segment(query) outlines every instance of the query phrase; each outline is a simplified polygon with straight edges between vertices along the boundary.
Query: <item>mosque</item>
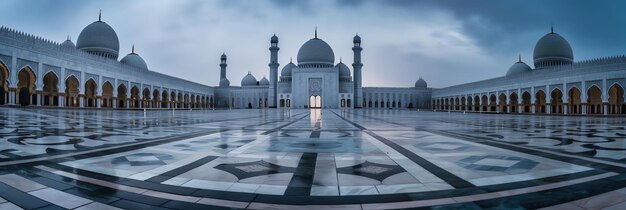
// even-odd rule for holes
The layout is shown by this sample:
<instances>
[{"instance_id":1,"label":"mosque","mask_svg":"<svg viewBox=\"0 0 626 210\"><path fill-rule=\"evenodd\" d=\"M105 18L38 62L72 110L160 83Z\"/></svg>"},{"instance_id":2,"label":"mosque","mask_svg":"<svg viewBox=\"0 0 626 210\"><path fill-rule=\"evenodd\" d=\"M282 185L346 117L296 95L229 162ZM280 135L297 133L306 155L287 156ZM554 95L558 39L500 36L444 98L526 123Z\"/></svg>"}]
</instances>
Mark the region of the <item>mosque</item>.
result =
<instances>
[{"instance_id":1,"label":"mosque","mask_svg":"<svg viewBox=\"0 0 626 210\"><path fill-rule=\"evenodd\" d=\"M213 108L254 109L269 108L403 108L474 112L507 113L579 114L590 115L624 114L626 110L624 87L626 80L626 56L615 56L574 62L574 53L567 40L552 30L540 39L535 46L533 56L533 69L520 58L511 66L506 74L500 77L442 88L429 88L425 80L420 77L412 87L363 87L362 77L363 65L361 55L363 50L361 37L357 35L352 38L353 61L350 66L341 59L336 63L336 56L329 44L315 34L300 47L295 62L291 60L279 70L279 38L275 35L269 39L269 78L258 79L250 73L244 75L239 86L232 85L227 77L227 55L221 55L219 86L204 85L152 71L142 57L133 49L119 61L119 39L114 29L100 18L81 30L75 45L69 38L60 43L5 27L0 27L0 105L22 106L124 109L204 109Z\"/></svg>"},{"instance_id":2,"label":"mosque","mask_svg":"<svg viewBox=\"0 0 626 210\"><path fill-rule=\"evenodd\" d=\"M279 43L277 35L270 37L270 48L269 77L258 80L250 73L244 76L240 86L231 85L226 76L227 57L224 53L221 57L219 86L215 87L200 84L152 71L133 46L132 51L118 61L119 53L119 39L114 29L101 19L101 14L97 21L90 24L81 31L75 45L69 38L60 43L5 27L0 27L0 101L0 105L55 107L99 108L122 109L197 109L216 108L400 108L430 108L431 91L423 79L419 78L414 87L362 87L361 39L358 35L353 38L353 49L354 55L352 69L341 60L335 64L335 55L330 45L317 36L317 29L314 37L303 44L298 53L296 63L290 62L282 68L279 78L278 69L280 65L278 59Z\"/></svg>"},{"instance_id":3,"label":"mosque","mask_svg":"<svg viewBox=\"0 0 626 210\"><path fill-rule=\"evenodd\" d=\"M504 76L432 90L432 108L439 110L503 113L531 113L554 114L587 115L609 115L626 113L626 108L624 87L626 80L626 56L613 56L580 61L574 61L574 54L569 42L552 28L550 32L539 39L534 48L533 57L534 69L525 63L520 56L517 62L513 64Z\"/></svg>"}]
</instances>

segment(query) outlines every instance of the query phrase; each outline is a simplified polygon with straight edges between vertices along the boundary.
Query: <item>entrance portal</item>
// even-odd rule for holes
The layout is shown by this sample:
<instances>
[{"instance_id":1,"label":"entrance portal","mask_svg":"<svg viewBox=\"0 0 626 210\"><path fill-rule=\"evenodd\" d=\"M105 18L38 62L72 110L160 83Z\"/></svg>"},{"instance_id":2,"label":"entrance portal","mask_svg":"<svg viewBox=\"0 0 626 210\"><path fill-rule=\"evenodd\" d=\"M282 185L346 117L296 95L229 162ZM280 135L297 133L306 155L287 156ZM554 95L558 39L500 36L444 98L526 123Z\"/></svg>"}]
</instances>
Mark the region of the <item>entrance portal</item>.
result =
<instances>
[{"instance_id":1,"label":"entrance portal","mask_svg":"<svg viewBox=\"0 0 626 210\"><path fill-rule=\"evenodd\" d=\"M322 103L321 96L317 95L312 95L310 96L310 100L309 107L312 108L322 108Z\"/></svg>"}]
</instances>

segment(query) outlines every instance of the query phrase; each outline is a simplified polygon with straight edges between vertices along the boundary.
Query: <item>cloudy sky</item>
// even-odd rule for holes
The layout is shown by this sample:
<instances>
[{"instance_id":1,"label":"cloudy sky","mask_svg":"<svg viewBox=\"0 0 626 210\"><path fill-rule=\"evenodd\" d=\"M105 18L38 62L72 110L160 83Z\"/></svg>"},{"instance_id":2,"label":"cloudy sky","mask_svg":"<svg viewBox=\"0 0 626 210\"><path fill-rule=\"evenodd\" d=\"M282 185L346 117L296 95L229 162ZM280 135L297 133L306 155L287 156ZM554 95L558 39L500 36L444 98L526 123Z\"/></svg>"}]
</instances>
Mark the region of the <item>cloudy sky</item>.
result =
<instances>
[{"instance_id":1,"label":"cloudy sky","mask_svg":"<svg viewBox=\"0 0 626 210\"><path fill-rule=\"evenodd\" d=\"M523 61L532 66L532 52L536 41L550 30L550 25L570 42L574 51L575 60L626 54L626 1L548 0L426 0L422 1L404 0L372 0L368 1L346 0L214 0L210 1L174 0L110 0L106 1L44 0L1 0L0 5L0 24L60 42L68 35L75 41L82 29L96 19L101 8L103 19L116 30L121 44L120 58L129 52L132 44L136 45L136 50L147 62L151 70L209 85L217 85L219 77L219 57L224 51L228 56L228 77L232 84L237 84L249 70L259 79L268 75L269 39L274 32L280 37L279 61L284 67L291 57L296 57L299 47L313 36L314 28L318 27L320 37L332 46L338 61L341 56L346 64L352 63L352 37L357 33L363 38L363 86L411 86L420 76L427 80L430 87L442 87L504 75L520 53Z\"/></svg>"}]
</instances>

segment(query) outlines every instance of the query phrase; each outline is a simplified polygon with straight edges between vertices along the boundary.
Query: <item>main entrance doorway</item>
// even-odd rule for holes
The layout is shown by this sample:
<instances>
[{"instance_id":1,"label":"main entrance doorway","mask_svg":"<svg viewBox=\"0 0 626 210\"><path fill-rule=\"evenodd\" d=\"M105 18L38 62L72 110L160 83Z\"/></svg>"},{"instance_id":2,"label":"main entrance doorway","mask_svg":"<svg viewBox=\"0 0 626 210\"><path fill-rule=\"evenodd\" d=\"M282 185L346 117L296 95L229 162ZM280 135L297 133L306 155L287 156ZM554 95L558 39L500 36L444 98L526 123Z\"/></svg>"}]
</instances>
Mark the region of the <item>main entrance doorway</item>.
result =
<instances>
[{"instance_id":1,"label":"main entrance doorway","mask_svg":"<svg viewBox=\"0 0 626 210\"><path fill-rule=\"evenodd\" d=\"M309 107L313 109L315 108L318 109L322 108L322 101L321 96L317 95L311 95L310 98Z\"/></svg>"}]
</instances>

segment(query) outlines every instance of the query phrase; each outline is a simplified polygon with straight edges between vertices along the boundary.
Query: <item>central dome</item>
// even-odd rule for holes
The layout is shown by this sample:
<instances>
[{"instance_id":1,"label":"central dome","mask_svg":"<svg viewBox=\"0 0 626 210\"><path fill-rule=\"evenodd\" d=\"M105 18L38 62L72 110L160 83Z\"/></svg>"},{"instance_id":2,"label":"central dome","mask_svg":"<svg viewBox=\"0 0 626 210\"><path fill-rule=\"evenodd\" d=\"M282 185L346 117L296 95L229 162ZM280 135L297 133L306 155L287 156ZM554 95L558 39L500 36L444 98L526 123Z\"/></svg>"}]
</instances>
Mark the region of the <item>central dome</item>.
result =
<instances>
[{"instance_id":1,"label":"central dome","mask_svg":"<svg viewBox=\"0 0 626 210\"><path fill-rule=\"evenodd\" d=\"M573 63L573 51L568 41L558 34L552 31L541 38L537 43L534 49L533 55L535 68L539 68L547 66L569 64Z\"/></svg>"},{"instance_id":2,"label":"central dome","mask_svg":"<svg viewBox=\"0 0 626 210\"><path fill-rule=\"evenodd\" d=\"M77 40L76 45L77 49L85 51L89 53L111 58L117 59L119 54L119 40L117 35L113 28L106 23L99 20L92 23L83 29L80 34Z\"/></svg>"},{"instance_id":3,"label":"central dome","mask_svg":"<svg viewBox=\"0 0 626 210\"><path fill-rule=\"evenodd\" d=\"M332 49L326 42L321 39L317 38L313 38L303 44L299 50L297 56L298 67L333 67L335 59L334 53Z\"/></svg>"}]
</instances>

